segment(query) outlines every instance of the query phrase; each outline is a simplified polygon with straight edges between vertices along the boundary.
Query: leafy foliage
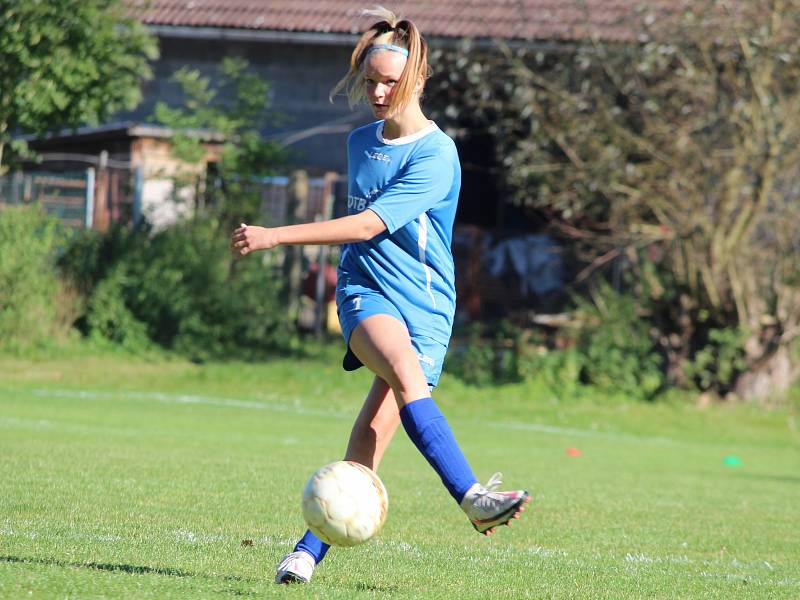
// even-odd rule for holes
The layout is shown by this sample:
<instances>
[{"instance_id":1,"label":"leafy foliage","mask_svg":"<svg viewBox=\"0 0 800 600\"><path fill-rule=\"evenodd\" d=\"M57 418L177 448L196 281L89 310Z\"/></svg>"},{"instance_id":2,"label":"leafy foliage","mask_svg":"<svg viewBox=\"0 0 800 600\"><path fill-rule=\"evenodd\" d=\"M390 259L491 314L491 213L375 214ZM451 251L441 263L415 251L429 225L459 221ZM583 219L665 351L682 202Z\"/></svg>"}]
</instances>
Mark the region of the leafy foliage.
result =
<instances>
[{"instance_id":1,"label":"leafy foliage","mask_svg":"<svg viewBox=\"0 0 800 600\"><path fill-rule=\"evenodd\" d=\"M250 358L264 354L286 345L289 333L279 299L282 284L279 276L258 260L236 261L228 250L227 237L219 234L219 222L211 218L199 218L169 227L155 234L143 229L130 234L121 231L77 237L62 259L63 272L84 289L89 296L86 324L86 333L116 343L131 350L144 349L150 341L195 360L218 358Z\"/></svg>"},{"instance_id":2,"label":"leafy foliage","mask_svg":"<svg viewBox=\"0 0 800 600\"><path fill-rule=\"evenodd\" d=\"M526 331L508 321L470 325L448 355L447 370L466 382L477 386L537 379L544 382L556 396L563 398L576 396L582 384L615 396L649 400L662 390L666 382L662 357L658 351L651 325L633 296L619 294L606 284L593 291L591 300L576 298L577 306L573 312L571 324L558 334L561 341L560 348L540 332Z\"/></svg>"},{"instance_id":3,"label":"leafy foliage","mask_svg":"<svg viewBox=\"0 0 800 600\"><path fill-rule=\"evenodd\" d=\"M651 332L651 326L633 297L616 293L611 287L606 284L594 292L592 301L579 299L576 314L584 323L578 333L577 349L582 362L581 377L603 389L621 392L630 397L648 399L653 397L665 383L664 369Z\"/></svg>"},{"instance_id":4,"label":"leafy foliage","mask_svg":"<svg viewBox=\"0 0 800 600\"><path fill-rule=\"evenodd\" d=\"M220 63L216 80L202 76L197 69L180 68L172 78L181 87L184 99L182 106L172 107L163 102L156 104L153 117L156 121L173 129L176 133L172 141L172 154L188 166L196 165L206 154L200 132L211 132L224 142L211 173L200 172L192 167L177 175L175 188L177 192L186 187L203 191L202 197L206 210L213 212L220 221L222 229L227 231L243 221L249 222L260 217L261 197L257 183L259 178L273 173L276 168L287 163L287 153L277 143L262 138L260 128L269 120L275 121L280 117L269 110L269 83L262 78L248 71L248 63L242 59L225 57Z\"/></svg>"},{"instance_id":5,"label":"leafy foliage","mask_svg":"<svg viewBox=\"0 0 800 600\"><path fill-rule=\"evenodd\" d=\"M157 56L156 41L118 0L62 0L55 2L44 0L0 0L0 167L3 162L3 148L17 132L41 133L52 128L98 122L122 108L133 108L140 99L140 81L151 74L148 62Z\"/></svg>"},{"instance_id":6,"label":"leafy foliage","mask_svg":"<svg viewBox=\"0 0 800 600\"><path fill-rule=\"evenodd\" d=\"M800 192L795 175L800 168L800 1L788 0L731 3L718 0L705 0L644 10L641 15L641 34L635 44L604 43L594 38L547 53L508 49L443 51L436 62L445 75L437 81L446 99L438 108L456 133L485 131L493 135L495 156L504 170L505 187L512 201L547 216L556 232L571 241L585 268L578 277L579 281L612 264L629 272L629 289L642 305L652 305L653 324L660 329L657 337L670 361L668 371L680 384L684 363L705 347L712 329L750 332L747 338L738 338L745 368L732 370L733 382L715 378L709 385L720 392L732 386L742 397L757 395L745 376L781 355L800 334L800 280L797 257L800 247ZM796 366L771 370L785 375L772 381L772 389L784 389L799 370Z\"/></svg>"},{"instance_id":7,"label":"leafy foliage","mask_svg":"<svg viewBox=\"0 0 800 600\"><path fill-rule=\"evenodd\" d=\"M229 252L227 236L219 236L219 224L210 218L181 224L147 239L136 256L129 261L129 273L136 286L126 290L132 312L148 324L149 336L162 345L196 359L234 355L246 355L251 351L279 345L285 329L278 300L281 285L279 277L270 277L268 272L258 260L236 262Z\"/></svg>"},{"instance_id":8,"label":"leafy foliage","mask_svg":"<svg viewBox=\"0 0 800 600\"><path fill-rule=\"evenodd\" d=\"M66 276L79 292L85 295L89 295L94 287L101 280L106 277L109 271L126 255L133 251L132 245L137 238L131 235L129 231L119 224L113 224L105 234L95 230L88 230L84 229L74 230L58 260L58 265L62 274Z\"/></svg>"},{"instance_id":9,"label":"leafy foliage","mask_svg":"<svg viewBox=\"0 0 800 600\"><path fill-rule=\"evenodd\" d=\"M452 349L448 356L446 364L447 370L467 383L478 386L518 381L522 380L521 362L525 346L522 342L522 331L506 320L495 323L474 323L467 326L463 332L458 332L456 343L451 344Z\"/></svg>"},{"instance_id":10,"label":"leafy foliage","mask_svg":"<svg viewBox=\"0 0 800 600\"><path fill-rule=\"evenodd\" d=\"M695 353L691 361L687 362L684 367L687 377L701 390L711 389L715 386L720 387L724 390L726 385L729 389L738 374L747 367L743 349L744 340L748 337L746 332L736 329L711 329L709 333L708 343Z\"/></svg>"},{"instance_id":11,"label":"leafy foliage","mask_svg":"<svg viewBox=\"0 0 800 600\"><path fill-rule=\"evenodd\" d=\"M224 59L220 67L219 89L212 87L210 79L201 77L197 71L182 69L174 76L184 90L184 105L175 108L159 103L154 118L174 129L172 148L174 156L186 166L175 178L176 196L187 186L200 191L206 182L203 161L207 155L203 133L225 141L216 165L216 174L196 204L193 217L155 232L146 225L133 232L117 228L105 234L86 232L76 235L59 262L66 276L89 298L86 314L79 324L85 333L135 351L153 343L198 361L214 358L252 358L286 345L290 333L280 297L284 285L274 266L254 259L237 262L227 248L231 226L259 214L261 199L254 175L262 175L285 159L280 148L262 139L256 128L266 115L268 83L246 71L247 64L242 60Z\"/></svg>"},{"instance_id":12,"label":"leafy foliage","mask_svg":"<svg viewBox=\"0 0 800 600\"><path fill-rule=\"evenodd\" d=\"M59 292L59 284L54 266L54 257L61 235L57 222L40 211L26 207L7 207L0 209L0 347L7 349L20 349L45 343L58 332L56 304Z\"/></svg>"},{"instance_id":13,"label":"leafy foliage","mask_svg":"<svg viewBox=\"0 0 800 600\"><path fill-rule=\"evenodd\" d=\"M532 353L523 364L524 380L540 380L546 385L549 392L561 400L572 400L581 397L581 391L585 384L582 380L581 375L585 361L585 357L576 346L572 346L561 349ZM587 385L586 389L592 390Z\"/></svg>"},{"instance_id":14,"label":"leafy foliage","mask_svg":"<svg viewBox=\"0 0 800 600\"><path fill-rule=\"evenodd\" d=\"M86 319L89 335L94 338L110 342L134 353L146 350L150 345L146 324L137 319L126 304L123 291L132 284L123 265L112 270L108 276L100 281L94 290L88 302Z\"/></svg>"}]
</instances>

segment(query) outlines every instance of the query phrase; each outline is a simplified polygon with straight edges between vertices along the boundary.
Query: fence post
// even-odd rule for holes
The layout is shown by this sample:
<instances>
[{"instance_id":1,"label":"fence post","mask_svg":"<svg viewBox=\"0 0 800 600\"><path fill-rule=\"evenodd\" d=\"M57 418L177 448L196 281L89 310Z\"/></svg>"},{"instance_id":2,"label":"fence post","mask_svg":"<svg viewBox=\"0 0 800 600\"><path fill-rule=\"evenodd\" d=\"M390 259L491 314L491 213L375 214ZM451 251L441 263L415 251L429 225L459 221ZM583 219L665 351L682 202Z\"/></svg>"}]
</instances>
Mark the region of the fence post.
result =
<instances>
[{"instance_id":1,"label":"fence post","mask_svg":"<svg viewBox=\"0 0 800 600\"><path fill-rule=\"evenodd\" d=\"M23 192L21 191L23 187L24 183L24 173L21 171L15 171L12 178L12 191L11 195L12 203L17 204L22 202Z\"/></svg>"},{"instance_id":2,"label":"fence post","mask_svg":"<svg viewBox=\"0 0 800 600\"><path fill-rule=\"evenodd\" d=\"M323 316L325 312L326 270L329 248L326 244L319 245L317 259L318 267L315 285L315 308L314 333L316 338L321 338L323 329ZM316 220L325 220L324 215Z\"/></svg>"},{"instance_id":3,"label":"fence post","mask_svg":"<svg viewBox=\"0 0 800 600\"><path fill-rule=\"evenodd\" d=\"M299 311L299 304L301 289L303 247L298 245L286 247L284 270L288 282L287 297L287 311L290 322L296 323ZM288 186L288 200L287 215L289 224L297 224L305 218L307 211L309 188L307 171L301 170L295 170L291 175Z\"/></svg>"},{"instance_id":4,"label":"fence post","mask_svg":"<svg viewBox=\"0 0 800 600\"><path fill-rule=\"evenodd\" d=\"M133 226L134 228L138 227L141 217L143 182L143 170L141 166L137 166L134 170L134 186L133 209Z\"/></svg>"},{"instance_id":5,"label":"fence post","mask_svg":"<svg viewBox=\"0 0 800 600\"><path fill-rule=\"evenodd\" d=\"M318 258L317 256L318 266L315 293L315 314L314 331L315 335L318 339L322 337L323 327L323 323L326 313L326 299L325 294L327 281L326 280L326 268L330 249L328 245L319 245ZM318 220L326 220L331 219L334 200L334 191L336 182L338 179L338 174L334 172L327 172L324 176L324 198L321 215Z\"/></svg>"},{"instance_id":6,"label":"fence post","mask_svg":"<svg viewBox=\"0 0 800 600\"><path fill-rule=\"evenodd\" d=\"M93 229L94 211L95 179L95 171L94 167L88 167L86 171L85 211L85 229Z\"/></svg>"},{"instance_id":7,"label":"fence post","mask_svg":"<svg viewBox=\"0 0 800 600\"><path fill-rule=\"evenodd\" d=\"M104 150L100 152L98 159L98 165L95 178L95 200L94 204L95 210L93 224L99 231L106 232L110 223L109 186L110 182L109 171L107 167L108 157L108 152Z\"/></svg>"}]
</instances>

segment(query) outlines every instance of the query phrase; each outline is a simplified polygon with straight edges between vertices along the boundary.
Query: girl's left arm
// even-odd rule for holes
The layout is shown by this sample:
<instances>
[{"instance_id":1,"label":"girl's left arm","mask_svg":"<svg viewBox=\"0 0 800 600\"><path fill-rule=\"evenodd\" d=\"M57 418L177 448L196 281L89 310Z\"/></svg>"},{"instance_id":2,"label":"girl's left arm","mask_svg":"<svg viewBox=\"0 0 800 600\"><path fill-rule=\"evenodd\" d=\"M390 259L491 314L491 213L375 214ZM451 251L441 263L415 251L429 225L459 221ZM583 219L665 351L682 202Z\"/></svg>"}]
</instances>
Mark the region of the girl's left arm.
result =
<instances>
[{"instance_id":1,"label":"girl's left arm","mask_svg":"<svg viewBox=\"0 0 800 600\"><path fill-rule=\"evenodd\" d=\"M270 249L280 245L335 245L369 240L386 230L386 226L379 216L371 210L365 210L360 213L326 221L270 228L243 224L232 233L231 248L233 252L242 256L257 250Z\"/></svg>"}]
</instances>

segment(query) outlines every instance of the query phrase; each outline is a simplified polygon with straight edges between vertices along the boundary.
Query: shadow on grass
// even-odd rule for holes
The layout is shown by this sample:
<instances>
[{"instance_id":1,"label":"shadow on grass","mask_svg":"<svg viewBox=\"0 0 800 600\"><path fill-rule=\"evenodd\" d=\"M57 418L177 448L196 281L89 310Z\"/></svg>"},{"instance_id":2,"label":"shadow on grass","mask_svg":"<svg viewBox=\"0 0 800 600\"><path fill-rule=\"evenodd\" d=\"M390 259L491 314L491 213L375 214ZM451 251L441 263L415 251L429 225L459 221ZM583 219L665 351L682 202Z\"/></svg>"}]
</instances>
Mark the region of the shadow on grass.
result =
<instances>
[{"instance_id":1,"label":"shadow on grass","mask_svg":"<svg viewBox=\"0 0 800 600\"><path fill-rule=\"evenodd\" d=\"M748 473L738 473L738 476L744 478L783 483L800 483L800 476L788 475L783 475Z\"/></svg>"},{"instance_id":2,"label":"shadow on grass","mask_svg":"<svg viewBox=\"0 0 800 600\"><path fill-rule=\"evenodd\" d=\"M182 578L197 577L218 579L208 575L195 573L175 568L154 567L124 564L88 562L71 562L54 559L10 556L6 555L0 555L0 562L10 563L42 565L69 568L79 568L109 572L119 572L137 575L157 575ZM251 580L237 576L228 575L221 578L225 580L246 582Z\"/></svg>"}]
</instances>

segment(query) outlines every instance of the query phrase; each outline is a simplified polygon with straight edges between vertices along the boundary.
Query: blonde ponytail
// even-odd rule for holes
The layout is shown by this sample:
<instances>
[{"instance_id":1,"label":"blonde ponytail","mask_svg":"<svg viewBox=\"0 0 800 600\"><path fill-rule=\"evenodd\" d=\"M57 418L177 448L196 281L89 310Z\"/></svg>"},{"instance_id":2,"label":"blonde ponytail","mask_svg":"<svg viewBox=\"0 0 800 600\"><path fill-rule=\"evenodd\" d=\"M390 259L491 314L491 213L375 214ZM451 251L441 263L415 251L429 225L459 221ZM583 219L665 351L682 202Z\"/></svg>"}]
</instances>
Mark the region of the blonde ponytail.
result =
<instances>
[{"instance_id":1,"label":"blonde ponytail","mask_svg":"<svg viewBox=\"0 0 800 600\"><path fill-rule=\"evenodd\" d=\"M389 113L395 114L404 110L412 100L415 88L420 78L426 79L431 75L427 60L427 44L415 24L408 19L398 19L394 13L380 6L362 11L362 15L375 17L380 19L362 34L352 53L348 72L333 88L330 95L331 102L336 94L344 89L351 107L366 98L364 81L361 76L363 65L371 47L375 44L389 44L408 50L407 62L390 98Z\"/></svg>"}]
</instances>

